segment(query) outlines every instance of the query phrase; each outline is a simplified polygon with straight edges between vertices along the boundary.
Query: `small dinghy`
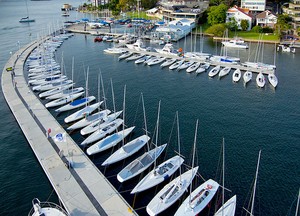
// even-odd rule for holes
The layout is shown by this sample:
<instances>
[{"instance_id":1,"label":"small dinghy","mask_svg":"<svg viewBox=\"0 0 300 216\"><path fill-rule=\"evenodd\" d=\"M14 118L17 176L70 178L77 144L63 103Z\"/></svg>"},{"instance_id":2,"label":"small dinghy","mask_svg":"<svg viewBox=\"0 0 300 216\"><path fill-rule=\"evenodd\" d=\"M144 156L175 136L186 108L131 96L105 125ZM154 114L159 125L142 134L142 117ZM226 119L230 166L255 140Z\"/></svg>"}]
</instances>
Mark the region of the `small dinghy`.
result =
<instances>
[{"instance_id":1,"label":"small dinghy","mask_svg":"<svg viewBox=\"0 0 300 216\"><path fill-rule=\"evenodd\" d=\"M82 136L92 133L98 129L101 128L105 127L106 125L117 118L121 115L122 111L118 111L118 112L110 114L110 116L108 112L107 116L106 116L101 119L96 120L89 125L83 128L80 132Z\"/></svg>"},{"instance_id":2,"label":"small dinghy","mask_svg":"<svg viewBox=\"0 0 300 216\"><path fill-rule=\"evenodd\" d=\"M180 70L186 69L195 63L193 62L195 61L188 61L184 63L177 68L178 72Z\"/></svg>"},{"instance_id":3,"label":"small dinghy","mask_svg":"<svg viewBox=\"0 0 300 216\"><path fill-rule=\"evenodd\" d=\"M80 92L80 93L68 95L64 97L54 100L45 104L46 109L47 108L50 108L63 105L72 101L80 97L84 94L84 92Z\"/></svg>"},{"instance_id":4,"label":"small dinghy","mask_svg":"<svg viewBox=\"0 0 300 216\"><path fill-rule=\"evenodd\" d=\"M188 67L186 71L188 73L190 73L198 69L201 64L200 62L196 62L196 63Z\"/></svg>"},{"instance_id":5,"label":"small dinghy","mask_svg":"<svg viewBox=\"0 0 300 216\"><path fill-rule=\"evenodd\" d=\"M134 126L123 130L122 130L107 137L103 139L91 146L87 149L87 154L89 155L93 155L97 153L99 153L110 148L111 148L116 145L131 133L135 127Z\"/></svg>"},{"instance_id":6,"label":"small dinghy","mask_svg":"<svg viewBox=\"0 0 300 216\"><path fill-rule=\"evenodd\" d=\"M148 66L150 66L158 64L162 62L167 58L165 57L159 57L147 63Z\"/></svg>"},{"instance_id":7,"label":"small dinghy","mask_svg":"<svg viewBox=\"0 0 300 216\"><path fill-rule=\"evenodd\" d=\"M227 75L227 73L228 75L231 70L231 67L228 66L220 70L219 74L219 78L221 78Z\"/></svg>"},{"instance_id":8,"label":"small dinghy","mask_svg":"<svg viewBox=\"0 0 300 216\"><path fill-rule=\"evenodd\" d=\"M89 125L98 120L100 121L104 118L111 113L111 111L107 109L105 110L100 111L88 116L86 116L82 119L68 127L67 130L74 130L85 127Z\"/></svg>"},{"instance_id":9,"label":"small dinghy","mask_svg":"<svg viewBox=\"0 0 300 216\"><path fill-rule=\"evenodd\" d=\"M83 106L91 102L96 99L94 96L91 96L87 97L80 99L75 100L72 102L62 107L55 110L57 112L62 112L78 108Z\"/></svg>"},{"instance_id":10,"label":"small dinghy","mask_svg":"<svg viewBox=\"0 0 300 216\"><path fill-rule=\"evenodd\" d=\"M210 63L206 62L206 63L200 66L196 71L196 73L197 75L206 71L206 69L207 71L210 66Z\"/></svg>"},{"instance_id":11,"label":"small dinghy","mask_svg":"<svg viewBox=\"0 0 300 216\"><path fill-rule=\"evenodd\" d=\"M239 81L241 77L241 73L240 69L236 69L233 74L232 77L233 82L238 82Z\"/></svg>"},{"instance_id":12,"label":"small dinghy","mask_svg":"<svg viewBox=\"0 0 300 216\"><path fill-rule=\"evenodd\" d=\"M127 58L126 57L126 61L130 61L139 59L143 57L145 55L143 54L136 53L131 56Z\"/></svg>"},{"instance_id":13,"label":"small dinghy","mask_svg":"<svg viewBox=\"0 0 300 216\"><path fill-rule=\"evenodd\" d=\"M265 85L265 80L264 76L261 72L257 75L256 80L256 82L258 87L263 88Z\"/></svg>"},{"instance_id":14,"label":"small dinghy","mask_svg":"<svg viewBox=\"0 0 300 216\"><path fill-rule=\"evenodd\" d=\"M217 75L219 73L220 69L220 65L218 65L216 66L210 70L208 75L209 77L213 77Z\"/></svg>"},{"instance_id":15,"label":"small dinghy","mask_svg":"<svg viewBox=\"0 0 300 216\"><path fill-rule=\"evenodd\" d=\"M118 57L118 60L121 60L127 58L133 54L133 52L128 52L124 53Z\"/></svg>"},{"instance_id":16,"label":"small dinghy","mask_svg":"<svg viewBox=\"0 0 300 216\"><path fill-rule=\"evenodd\" d=\"M162 63L160 67L162 68L165 67L169 66L176 62L177 59L173 58L167 60L163 63Z\"/></svg>"},{"instance_id":17,"label":"small dinghy","mask_svg":"<svg viewBox=\"0 0 300 216\"><path fill-rule=\"evenodd\" d=\"M177 68L183 64L184 62L184 60L180 60L176 62L169 66L169 69L172 70L176 69Z\"/></svg>"},{"instance_id":18,"label":"small dinghy","mask_svg":"<svg viewBox=\"0 0 300 216\"><path fill-rule=\"evenodd\" d=\"M135 63L136 64L144 63L146 61L152 57L149 55L145 55L147 56L144 56L136 60Z\"/></svg>"},{"instance_id":19,"label":"small dinghy","mask_svg":"<svg viewBox=\"0 0 300 216\"><path fill-rule=\"evenodd\" d=\"M90 114L100 107L103 102L104 101L99 101L101 102L98 102L94 104L87 106L80 110L79 110L65 118L64 121L65 123L69 123L80 119L85 117L86 116L90 115Z\"/></svg>"}]
</instances>

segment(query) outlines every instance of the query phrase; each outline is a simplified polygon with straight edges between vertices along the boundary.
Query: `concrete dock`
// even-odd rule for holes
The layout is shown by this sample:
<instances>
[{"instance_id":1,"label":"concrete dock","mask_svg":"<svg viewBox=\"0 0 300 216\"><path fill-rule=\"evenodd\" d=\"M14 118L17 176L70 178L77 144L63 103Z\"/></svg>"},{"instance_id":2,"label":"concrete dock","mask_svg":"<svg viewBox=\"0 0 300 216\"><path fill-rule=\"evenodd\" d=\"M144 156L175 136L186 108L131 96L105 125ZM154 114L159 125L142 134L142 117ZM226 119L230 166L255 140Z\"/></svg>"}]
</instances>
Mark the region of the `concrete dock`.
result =
<instances>
[{"instance_id":1,"label":"concrete dock","mask_svg":"<svg viewBox=\"0 0 300 216\"><path fill-rule=\"evenodd\" d=\"M34 42L20 49L10 58L2 72L2 80L1 84L4 96L10 108L34 153L67 212L71 215L138 215L120 195L105 177L91 161L44 106L34 94L28 86L24 76L24 63L27 57L38 44ZM64 134L65 139L61 141L53 138L58 133ZM14 68L13 72L5 69L10 67ZM50 129L50 137L46 132Z\"/></svg>"}]
</instances>

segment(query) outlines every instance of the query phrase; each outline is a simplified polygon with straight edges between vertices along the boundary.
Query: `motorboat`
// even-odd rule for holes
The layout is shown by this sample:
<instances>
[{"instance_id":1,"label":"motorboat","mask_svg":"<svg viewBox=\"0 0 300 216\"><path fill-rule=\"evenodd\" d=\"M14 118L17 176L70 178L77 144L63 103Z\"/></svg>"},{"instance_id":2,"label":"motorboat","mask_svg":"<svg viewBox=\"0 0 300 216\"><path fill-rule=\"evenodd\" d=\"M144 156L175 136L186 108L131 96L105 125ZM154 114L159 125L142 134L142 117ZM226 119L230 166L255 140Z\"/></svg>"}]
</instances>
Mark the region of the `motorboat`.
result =
<instances>
[{"instance_id":1,"label":"motorboat","mask_svg":"<svg viewBox=\"0 0 300 216\"><path fill-rule=\"evenodd\" d=\"M117 118L121 115L122 111L118 111L111 114L107 114L107 116L94 121L94 122L88 125L82 129L81 130L80 132L82 136L92 133L98 129L101 128L105 127L106 125Z\"/></svg>"},{"instance_id":2,"label":"motorboat","mask_svg":"<svg viewBox=\"0 0 300 216\"><path fill-rule=\"evenodd\" d=\"M68 95L75 94L80 92L84 92L84 88L82 87L77 87L79 88L75 88L62 90L54 94L50 95L45 98L48 100L52 100L67 96ZM52 93L55 92L54 90ZM49 91L51 91L50 89ZM42 92L41 94L43 94Z\"/></svg>"},{"instance_id":3,"label":"motorboat","mask_svg":"<svg viewBox=\"0 0 300 216\"><path fill-rule=\"evenodd\" d=\"M169 66L169 69L172 70L176 69L184 63L184 60L180 60L176 62Z\"/></svg>"},{"instance_id":4,"label":"motorboat","mask_svg":"<svg viewBox=\"0 0 300 216\"><path fill-rule=\"evenodd\" d=\"M228 67L228 66L220 70L219 74L219 78L220 78L227 75L227 73L228 75L231 70L231 67Z\"/></svg>"},{"instance_id":5,"label":"motorboat","mask_svg":"<svg viewBox=\"0 0 300 216\"><path fill-rule=\"evenodd\" d=\"M196 63L188 67L186 71L188 73L190 73L198 69L201 64L200 62L196 62Z\"/></svg>"},{"instance_id":6,"label":"motorboat","mask_svg":"<svg viewBox=\"0 0 300 216\"><path fill-rule=\"evenodd\" d=\"M196 175L198 168L198 166L187 171L176 178L162 188L149 203L146 208L147 213L151 216L157 215L158 214L164 211L177 201L184 193L187 189Z\"/></svg>"},{"instance_id":7,"label":"motorboat","mask_svg":"<svg viewBox=\"0 0 300 216\"><path fill-rule=\"evenodd\" d=\"M67 123L73 122L91 114L93 112L100 107L103 102L104 101L101 101L96 103L85 107L68 116L64 119L64 122Z\"/></svg>"},{"instance_id":8,"label":"motorboat","mask_svg":"<svg viewBox=\"0 0 300 216\"><path fill-rule=\"evenodd\" d=\"M94 96L88 96L90 97L86 97L81 99L77 99L66 105L55 110L55 112L62 112L67 111L81 107L86 105L87 104L88 104L96 99Z\"/></svg>"},{"instance_id":9,"label":"motorboat","mask_svg":"<svg viewBox=\"0 0 300 216\"><path fill-rule=\"evenodd\" d=\"M56 99L45 104L46 109L47 108L50 108L63 105L72 101L80 97L85 93L83 92L78 92L80 93L73 94L57 99Z\"/></svg>"},{"instance_id":10,"label":"motorboat","mask_svg":"<svg viewBox=\"0 0 300 216\"><path fill-rule=\"evenodd\" d=\"M263 88L265 85L265 80L264 76L261 72L257 75L256 80L256 82L258 87Z\"/></svg>"},{"instance_id":11,"label":"motorboat","mask_svg":"<svg viewBox=\"0 0 300 216\"><path fill-rule=\"evenodd\" d=\"M169 66L177 61L177 59L175 58L169 58L171 59L167 59L164 63L162 63L160 67L162 68L165 67Z\"/></svg>"},{"instance_id":12,"label":"motorboat","mask_svg":"<svg viewBox=\"0 0 300 216\"><path fill-rule=\"evenodd\" d=\"M97 141L101 139L107 135L113 132L125 122L122 119L118 118L109 123L104 127L100 128L87 137L80 145L84 146Z\"/></svg>"},{"instance_id":13,"label":"motorboat","mask_svg":"<svg viewBox=\"0 0 300 216\"><path fill-rule=\"evenodd\" d=\"M167 45L166 43L162 49L156 48L155 51L161 54L164 54L174 56L178 56L178 51L174 49L173 44L169 43L167 43Z\"/></svg>"},{"instance_id":14,"label":"motorboat","mask_svg":"<svg viewBox=\"0 0 300 216\"><path fill-rule=\"evenodd\" d=\"M39 199L35 198L32 200L32 204L33 206L28 215L29 216L42 216L40 215L47 216L68 216L69 214L60 206L54 203L50 202L40 202Z\"/></svg>"},{"instance_id":15,"label":"motorboat","mask_svg":"<svg viewBox=\"0 0 300 216\"><path fill-rule=\"evenodd\" d=\"M28 17L24 17L19 20L20 23L24 23L35 22L35 19L31 19L27 16Z\"/></svg>"},{"instance_id":16,"label":"motorboat","mask_svg":"<svg viewBox=\"0 0 300 216\"><path fill-rule=\"evenodd\" d=\"M246 71L243 76L244 83L247 84L252 78L252 72L250 71Z\"/></svg>"},{"instance_id":17,"label":"motorboat","mask_svg":"<svg viewBox=\"0 0 300 216\"><path fill-rule=\"evenodd\" d=\"M216 66L209 71L208 75L209 77L213 77L217 75L219 73L220 69L220 65L218 65Z\"/></svg>"},{"instance_id":18,"label":"motorboat","mask_svg":"<svg viewBox=\"0 0 300 216\"><path fill-rule=\"evenodd\" d=\"M238 82L239 81L241 77L241 73L240 69L236 69L233 73L232 78L233 82Z\"/></svg>"},{"instance_id":19,"label":"motorboat","mask_svg":"<svg viewBox=\"0 0 300 216\"><path fill-rule=\"evenodd\" d=\"M147 56L144 56L136 60L135 63L136 64L144 63L146 61L152 57L149 55L145 55Z\"/></svg>"},{"instance_id":20,"label":"motorboat","mask_svg":"<svg viewBox=\"0 0 300 216\"><path fill-rule=\"evenodd\" d=\"M122 53L126 52L124 48L112 47L113 48L109 48L102 50L106 53L111 54L124 54Z\"/></svg>"},{"instance_id":21,"label":"motorboat","mask_svg":"<svg viewBox=\"0 0 300 216\"><path fill-rule=\"evenodd\" d=\"M147 144L150 139L150 137L146 135L143 135L129 142L124 145L119 149L107 158L102 164L102 166L106 166L117 162L129 157L130 156L137 152L143 147Z\"/></svg>"},{"instance_id":22,"label":"motorboat","mask_svg":"<svg viewBox=\"0 0 300 216\"><path fill-rule=\"evenodd\" d=\"M199 74L205 72L207 69L208 71L209 66L210 68L210 63L208 62L206 62L200 66L196 71L196 74Z\"/></svg>"},{"instance_id":23,"label":"motorboat","mask_svg":"<svg viewBox=\"0 0 300 216\"><path fill-rule=\"evenodd\" d=\"M194 64L194 61L188 61L186 62L185 62L177 68L178 71L183 69L187 69L189 67Z\"/></svg>"},{"instance_id":24,"label":"motorboat","mask_svg":"<svg viewBox=\"0 0 300 216\"><path fill-rule=\"evenodd\" d=\"M97 153L99 153L112 147L116 145L121 141L127 137L133 130L135 128L134 126L129 128L128 128L115 133L105 138L94 144L87 149L87 154L89 155L93 155Z\"/></svg>"},{"instance_id":25,"label":"motorboat","mask_svg":"<svg viewBox=\"0 0 300 216\"><path fill-rule=\"evenodd\" d=\"M181 215L188 216L194 216L199 214L209 203L212 199L216 193L219 187L218 183L211 179L209 179L194 190L184 201L178 209L175 214L175 216L183 216Z\"/></svg>"},{"instance_id":26,"label":"motorboat","mask_svg":"<svg viewBox=\"0 0 300 216\"><path fill-rule=\"evenodd\" d=\"M91 114L93 115L86 116L82 119L68 127L67 130L74 130L85 127L93 123L94 122L99 120L100 121L104 119L105 117L111 113L111 111L107 109L101 111Z\"/></svg>"},{"instance_id":27,"label":"motorboat","mask_svg":"<svg viewBox=\"0 0 300 216\"><path fill-rule=\"evenodd\" d=\"M224 41L223 40L222 45L229 48L237 48L248 49L249 47L247 43L245 43L245 41L238 38L233 39L228 41Z\"/></svg>"},{"instance_id":28,"label":"motorboat","mask_svg":"<svg viewBox=\"0 0 300 216\"><path fill-rule=\"evenodd\" d=\"M236 205L236 195L235 195L231 198L222 206L221 207L214 215L215 216L233 216L235 215Z\"/></svg>"},{"instance_id":29,"label":"motorboat","mask_svg":"<svg viewBox=\"0 0 300 216\"><path fill-rule=\"evenodd\" d=\"M135 43L131 44L126 44L126 47L129 49L137 51L146 51L146 47L144 45L143 47L143 42L139 39L137 39Z\"/></svg>"},{"instance_id":30,"label":"motorboat","mask_svg":"<svg viewBox=\"0 0 300 216\"><path fill-rule=\"evenodd\" d=\"M268 80L271 85L272 85L275 89L278 83L278 80L275 74L270 74L272 73L268 74Z\"/></svg>"},{"instance_id":31,"label":"motorboat","mask_svg":"<svg viewBox=\"0 0 300 216\"><path fill-rule=\"evenodd\" d=\"M184 161L184 159L177 155L173 157L164 162L159 165L154 169L147 174L134 188L131 192L131 194L138 193L153 187L161 183L172 176L176 170L178 170Z\"/></svg>"},{"instance_id":32,"label":"motorboat","mask_svg":"<svg viewBox=\"0 0 300 216\"><path fill-rule=\"evenodd\" d=\"M124 182L136 176L144 171L151 165L155 162L155 161L161 154L165 148L167 144L163 144L163 145L157 147L145 153L133 161L124 168L117 174L117 178L120 183Z\"/></svg>"},{"instance_id":33,"label":"motorboat","mask_svg":"<svg viewBox=\"0 0 300 216\"><path fill-rule=\"evenodd\" d=\"M150 66L161 63L162 62L167 58L165 57L159 57L155 59L154 59L146 64L148 65L149 66Z\"/></svg>"}]
</instances>

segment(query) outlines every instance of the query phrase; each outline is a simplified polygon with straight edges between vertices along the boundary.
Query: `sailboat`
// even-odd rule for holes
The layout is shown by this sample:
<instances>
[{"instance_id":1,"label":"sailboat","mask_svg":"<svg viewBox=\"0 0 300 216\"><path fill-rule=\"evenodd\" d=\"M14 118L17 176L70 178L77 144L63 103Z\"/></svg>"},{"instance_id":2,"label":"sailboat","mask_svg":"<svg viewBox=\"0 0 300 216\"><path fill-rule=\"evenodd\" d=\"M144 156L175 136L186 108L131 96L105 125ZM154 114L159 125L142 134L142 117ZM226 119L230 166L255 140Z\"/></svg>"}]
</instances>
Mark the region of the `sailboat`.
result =
<instances>
[{"instance_id":1,"label":"sailboat","mask_svg":"<svg viewBox=\"0 0 300 216\"><path fill-rule=\"evenodd\" d=\"M197 119L195 134L194 145L193 156L192 168L184 173L179 175L179 176L166 185L164 188L159 191L146 207L146 210L149 215L156 215L164 211L177 201L183 194L187 189L192 182L195 176L198 169L198 165L197 167L193 167L194 166L194 162L196 143L196 138L198 125L198 121Z\"/></svg>"},{"instance_id":2,"label":"sailboat","mask_svg":"<svg viewBox=\"0 0 300 216\"><path fill-rule=\"evenodd\" d=\"M125 119L125 98L126 90L126 86L125 84L124 90L124 94L123 113L123 117L124 121L123 124L123 130L122 130L111 135L105 138L94 144L87 149L87 153L88 155L92 155L103 151L113 147L116 145L126 137L134 130L135 126L125 129L124 130L125 124L124 125Z\"/></svg>"},{"instance_id":3,"label":"sailboat","mask_svg":"<svg viewBox=\"0 0 300 216\"><path fill-rule=\"evenodd\" d=\"M144 118L145 128L146 134L139 137L131 141L124 145L122 145L122 147L115 152L102 163L102 166L106 166L115 163L128 157L139 151L145 144L147 144L150 139L150 138L147 134L147 128L146 115L144 103L143 94L141 94L143 107Z\"/></svg>"},{"instance_id":4,"label":"sailboat","mask_svg":"<svg viewBox=\"0 0 300 216\"><path fill-rule=\"evenodd\" d=\"M190 190L190 194L184 201L178 209L175 214L175 216L183 216L181 215L187 216L191 216L198 215L209 203L214 196L217 191L219 187L219 184L215 181L211 179L209 179L202 184L198 187L192 192L192 184L191 182ZM195 139L196 141L196 137L195 135Z\"/></svg>"},{"instance_id":5,"label":"sailboat","mask_svg":"<svg viewBox=\"0 0 300 216\"><path fill-rule=\"evenodd\" d=\"M158 115L156 125L156 143L155 141L156 148L153 149L145 153L133 161L124 168L118 173L117 178L119 182L123 182L128 180L136 176L141 173L145 170L152 164L153 164L163 151L165 148L167 144L163 144L163 145L157 147L158 135L159 118L160 112L160 104L161 102L159 101L158 111Z\"/></svg>"},{"instance_id":6,"label":"sailboat","mask_svg":"<svg viewBox=\"0 0 300 216\"><path fill-rule=\"evenodd\" d=\"M132 194L146 190L155 186L161 183L167 179L172 175L173 175L176 170L180 168L184 160L180 155L180 146L179 131L179 127L178 112L176 112L177 121L178 135L178 141L179 155L177 155L171 158L157 166L158 167L155 166L153 170L148 173L135 187L131 192L131 194Z\"/></svg>"},{"instance_id":7,"label":"sailboat","mask_svg":"<svg viewBox=\"0 0 300 216\"><path fill-rule=\"evenodd\" d=\"M86 94L87 96L84 98L79 99L75 100L68 104L55 110L55 112L62 112L78 108L86 105L87 104L88 104L96 99L94 96L88 96L88 79L89 69L89 67L87 71L86 86Z\"/></svg>"},{"instance_id":8,"label":"sailboat","mask_svg":"<svg viewBox=\"0 0 300 216\"><path fill-rule=\"evenodd\" d=\"M222 143L223 149L223 161L222 176L223 174L222 181L222 205L220 209L216 212L214 216L233 216L235 215L236 203L236 195L235 195L224 204L224 194L225 170L225 146L224 137L223 139L223 145Z\"/></svg>"},{"instance_id":9,"label":"sailboat","mask_svg":"<svg viewBox=\"0 0 300 216\"><path fill-rule=\"evenodd\" d=\"M29 17L29 13L28 9L27 0L25 0L27 12L27 17L24 17L19 20L20 23L22 23L35 22L35 19L30 19Z\"/></svg>"}]
</instances>

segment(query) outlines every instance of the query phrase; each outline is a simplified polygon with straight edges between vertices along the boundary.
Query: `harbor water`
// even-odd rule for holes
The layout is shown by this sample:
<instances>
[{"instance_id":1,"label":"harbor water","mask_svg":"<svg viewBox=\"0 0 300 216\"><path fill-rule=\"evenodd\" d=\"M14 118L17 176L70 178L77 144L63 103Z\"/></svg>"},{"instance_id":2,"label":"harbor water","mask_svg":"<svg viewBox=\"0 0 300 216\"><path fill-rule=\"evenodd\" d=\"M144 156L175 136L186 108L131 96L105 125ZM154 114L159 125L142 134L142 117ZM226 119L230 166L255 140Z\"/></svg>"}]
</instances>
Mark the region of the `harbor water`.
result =
<instances>
[{"instance_id":1,"label":"harbor water","mask_svg":"<svg viewBox=\"0 0 300 216\"><path fill-rule=\"evenodd\" d=\"M123 89L126 84L126 104L125 121L127 126L136 126L135 131L130 138L131 139L143 134L143 115L140 98L141 91L144 96L148 128L151 138L154 134L159 100L161 100L161 116L158 145L168 142L166 153L159 158L158 163L175 155L174 151L178 151L174 121L175 111L179 112L180 125L181 153L185 158L185 164L191 165L193 140L196 120L199 119L196 160L195 165L199 166L199 174L206 180L210 178L219 181L220 158L222 139L225 138L225 186L232 192L225 192L225 201L236 193L237 197L237 206L236 215L247 215L243 207L247 208L254 178L259 150L262 150L256 193L255 215L293 215L296 207L296 199L300 184L299 148L300 134L299 110L300 104L298 87L300 82L299 71L299 53L294 54L275 52L275 45L264 45L260 58L263 62L277 65L276 73L279 83L276 90L268 84L262 89L257 87L255 81L256 74L251 82L244 86L242 82L232 83L231 74L221 79L217 77L210 79L206 72L197 76L193 73L189 74L184 71L170 71L166 68L162 69L157 65L151 67L118 60L118 56L103 53L103 49L114 46L112 43L94 43L94 36L77 34L66 41L56 53L56 58L59 63L63 54L66 75L71 78L71 60L75 57L74 83L78 86L85 86L85 75L89 67L89 94L98 97L97 78L100 70L103 76L108 109L113 110L110 81L112 80L115 96L116 110L121 110L123 105ZM57 202L50 184L34 155L1 94L0 93L2 119L0 123L1 130L0 135L1 144L0 159L2 166L0 174L1 214L22 215L27 214L31 207L31 201L35 196L42 200L51 199ZM0 65L2 69L11 54L19 48L59 25L64 21L90 16L71 11L69 18L61 17L61 2L57 0L47 1L28 1L30 17L37 20L33 23L22 24L17 21L26 15L25 1L19 0L9 1L0 1L1 30L0 35ZM90 157L116 188L137 211L141 215L146 215L145 207L163 185L135 196L129 194L141 176L122 184L118 183L116 176L121 169L136 157L136 155L105 169L100 164L111 154L110 150ZM241 61L254 60L257 44L251 44L250 50L228 50L228 55L239 56ZM190 36L173 45L184 50L200 49L200 37L195 42ZM209 38L203 38L203 52L215 54L220 52L220 44L216 44ZM62 122L69 113L56 114L53 108L51 112L66 129L67 125ZM70 134L78 144L84 139L77 130ZM176 202L165 215L174 213L181 202ZM203 215L214 212L215 200ZM198 175L195 185L204 182ZM79 5L82 1L72 1L73 6ZM144 150L136 154L141 155Z\"/></svg>"}]
</instances>

